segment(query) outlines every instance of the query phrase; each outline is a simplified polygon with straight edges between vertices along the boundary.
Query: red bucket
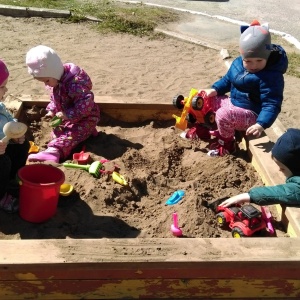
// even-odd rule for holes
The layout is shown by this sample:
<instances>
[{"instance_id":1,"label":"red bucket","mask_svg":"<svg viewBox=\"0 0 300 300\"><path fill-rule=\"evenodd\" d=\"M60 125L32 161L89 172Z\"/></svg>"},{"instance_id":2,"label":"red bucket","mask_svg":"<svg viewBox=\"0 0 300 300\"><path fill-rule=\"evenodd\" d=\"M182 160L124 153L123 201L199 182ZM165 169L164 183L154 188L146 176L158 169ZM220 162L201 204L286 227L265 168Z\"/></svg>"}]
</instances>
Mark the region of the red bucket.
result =
<instances>
[{"instance_id":1,"label":"red bucket","mask_svg":"<svg viewBox=\"0 0 300 300\"><path fill-rule=\"evenodd\" d=\"M27 221L35 223L40 223L46 221L55 215L57 209L60 187L65 180L65 176L62 170L50 165L38 164L34 164L32 165L27 165L18 170L18 176L20 181L19 212L21 218Z\"/></svg>"}]
</instances>

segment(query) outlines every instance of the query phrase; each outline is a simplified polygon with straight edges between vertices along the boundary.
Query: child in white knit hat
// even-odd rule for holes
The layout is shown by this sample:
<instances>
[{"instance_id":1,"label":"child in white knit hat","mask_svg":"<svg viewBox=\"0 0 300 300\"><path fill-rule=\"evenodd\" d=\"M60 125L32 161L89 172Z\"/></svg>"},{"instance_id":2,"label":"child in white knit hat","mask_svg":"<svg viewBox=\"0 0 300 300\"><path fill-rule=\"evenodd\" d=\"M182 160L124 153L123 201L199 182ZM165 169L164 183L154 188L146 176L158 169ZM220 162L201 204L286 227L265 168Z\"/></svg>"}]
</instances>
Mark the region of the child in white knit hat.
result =
<instances>
[{"instance_id":1,"label":"child in white knit hat","mask_svg":"<svg viewBox=\"0 0 300 300\"><path fill-rule=\"evenodd\" d=\"M44 45L40 45L28 50L26 57L26 63L29 74L42 83L50 90L50 102L47 107L47 117L58 117L61 121L60 125L53 128L52 139L48 144L46 150L35 154L30 154L27 161L50 161L58 163L61 160L66 159L77 145L87 139L89 136L97 134L96 126L100 119L100 111L98 106L94 100L94 95L92 91L92 83L90 78L86 72L81 68L72 63L67 63L63 64L60 58L54 50Z\"/></svg>"},{"instance_id":2,"label":"child in white knit hat","mask_svg":"<svg viewBox=\"0 0 300 300\"><path fill-rule=\"evenodd\" d=\"M0 177L0 209L12 213L18 211L18 202L16 196L16 194L14 195L15 188L13 190L11 183L15 182L14 188L17 184L16 179L17 172L21 167L25 166L30 145L27 139L23 136L17 139L12 139L8 142L2 140L5 136L3 130L5 125L9 122L17 121L7 109L3 102L4 96L7 91L7 84L9 76L9 72L5 63L0 59L0 170L1 168Z\"/></svg>"},{"instance_id":3,"label":"child in white knit hat","mask_svg":"<svg viewBox=\"0 0 300 300\"><path fill-rule=\"evenodd\" d=\"M262 25L258 21L254 20L250 26L242 26L239 45L240 49L240 56L233 61L227 73L219 80L213 84L211 89L205 90L208 97L214 97L213 105L213 109L216 113L216 122L218 130L209 133L216 137L216 138L210 146L212 156L221 156L235 152L236 148L235 135L235 131L245 131L247 135L260 136L263 130L271 126L280 112L283 99L284 81L283 75L286 71L288 66L288 60L285 50L279 45L271 44L271 37L267 23ZM207 134L209 129L197 124L186 133L186 138L207 138ZM230 96L225 94L230 92Z\"/></svg>"}]
</instances>

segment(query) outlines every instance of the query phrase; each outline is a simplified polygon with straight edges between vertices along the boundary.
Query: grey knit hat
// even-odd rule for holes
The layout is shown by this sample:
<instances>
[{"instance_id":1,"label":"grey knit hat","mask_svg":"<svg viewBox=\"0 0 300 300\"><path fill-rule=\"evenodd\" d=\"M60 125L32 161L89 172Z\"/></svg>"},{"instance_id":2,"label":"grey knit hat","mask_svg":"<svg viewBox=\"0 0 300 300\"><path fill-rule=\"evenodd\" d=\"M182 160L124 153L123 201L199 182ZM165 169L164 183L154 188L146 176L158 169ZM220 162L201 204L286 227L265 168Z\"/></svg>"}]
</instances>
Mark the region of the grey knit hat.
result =
<instances>
[{"instance_id":1,"label":"grey knit hat","mask_svg":"<svg viewBox=\"0 0 300 300\"><path fill-rule=\"evenodd\" d=\"M276 158L280 162L290 169L293 175L300 176L300 130L298 129L290 128L278 139L272 149L272 156Z\"/></svg>"},{"instance_id":2,"label":"grey knit hat","mask_svg":"<svg viewBox=\"0 0 300 300\"><path fill-rule=\"evenodd\" d=\"M248 58L259 58L268 59L271 52L271 37L268 26L267 24L261 25L258 21L254 20L250 26L242 26L241 29L242 35L241 33L239 45L240 49L240 53L243 59Z\"/></svg>"}]
</instances>

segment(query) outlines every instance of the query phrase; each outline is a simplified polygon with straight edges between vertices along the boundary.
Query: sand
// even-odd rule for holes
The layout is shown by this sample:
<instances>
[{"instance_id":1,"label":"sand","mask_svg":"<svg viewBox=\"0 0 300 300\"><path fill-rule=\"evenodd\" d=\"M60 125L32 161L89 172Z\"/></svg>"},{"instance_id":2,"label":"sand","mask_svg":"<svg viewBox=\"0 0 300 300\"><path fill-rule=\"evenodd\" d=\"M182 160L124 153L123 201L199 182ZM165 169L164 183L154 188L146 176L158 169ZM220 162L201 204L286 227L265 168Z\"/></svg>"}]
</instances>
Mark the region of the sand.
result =
<instances>
[{"instance_id":1,"label":"sand","mask_svg":"<svg viewBox=\"0 0 300 300\"><path fill-rule=\"evenodd\" d=\"M66 173L66 181L74 185L74 192L68 197L60 197L56 215L45 223L37 224L24 221L18 214L11 215L0 211L0 238L7 239L90 238L138 238L171 237L172 212L178 212L179 224L184 237L231 237L231 232L218 226L215 212L203 206L201 202L248 191L253 186L262 185L261 180L248 160L245 149L241 149L236 155L219 158L211 158L207 156L207 143L202 141L191 142L181 139L173 121L163 123L154 121L140 124L124 124L112 119L98 126L99 136L88 139L84 144L92 159L97 160L105 158L111 161L105 166L110 171L116 166L118 171L128 179L128 186L123 186L115 182L109 173L96 178L84 170L66 168L61 164L55 165ZM8 100L23 95L31 95L34 100L47 94L42 84L33 80L27 73L25 62L25 54L30 48L39 44L44 44L56 50L64 62L72 62L84 68L92 78L94 86L93 90L96 96L122 97L140 101L152 99L153 103L158 100L170 103L177 93L187 95L191 88L206 88L226 72L226 67L218 51L171 38L153 40L127 35L112 34L102 35L93 30L92 24L62 24L56 20L35 18L25 19L16 19L9 17L0 17L0 24L3 31L0 56L7 64L10 71L9 92ZM298 79L286 77L286 93L280 120L287 127L297 127L297 118L300 109L296 91ZM30 125L29 135L43 150L50 138L48 123L43 119ZM185 195L179 203L171 206L166 204L167 199L178 190L185 190ZM281 225L275 217L274 224L280 235L284 235ZM269 236L265 231L261 236ZM76 151L80 151L83 144Z\"/></svg>"}]
</instances>

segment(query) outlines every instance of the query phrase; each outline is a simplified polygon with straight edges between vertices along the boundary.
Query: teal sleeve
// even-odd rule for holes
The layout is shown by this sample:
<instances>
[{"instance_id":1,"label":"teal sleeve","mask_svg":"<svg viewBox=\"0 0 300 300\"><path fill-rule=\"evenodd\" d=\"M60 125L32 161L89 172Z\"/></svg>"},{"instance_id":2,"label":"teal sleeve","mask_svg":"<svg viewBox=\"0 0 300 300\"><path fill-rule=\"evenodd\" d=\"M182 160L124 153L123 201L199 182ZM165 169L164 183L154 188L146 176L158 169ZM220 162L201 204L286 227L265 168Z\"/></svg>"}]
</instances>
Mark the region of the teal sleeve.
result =
<instances>
[{"instance_id":1,"label":"teal sleeve","mask_svg":"<svg viewBox=\"0 0 300 300\"><path fill-rule=\"evenodd\" d=\"M3 117L6 118L5 123L12 121L17 121L13 116L7 109L4 103L0 103L0 114L2 115L2 119Z\"/></svg>"},{"instance_id":2,"label":"teal sleeve","mask_svg":"<svg viewBox=\"0 0 300 300\"><path fill-rule=\"evenodd\" d=\"M287 206L300 207L300 177L295 176L288 179L285 184L278 185L274 186L254 187L249 192L250 198L250 202L259 205L266 205L281 204Z\"/></svg>"}]
</instances>

